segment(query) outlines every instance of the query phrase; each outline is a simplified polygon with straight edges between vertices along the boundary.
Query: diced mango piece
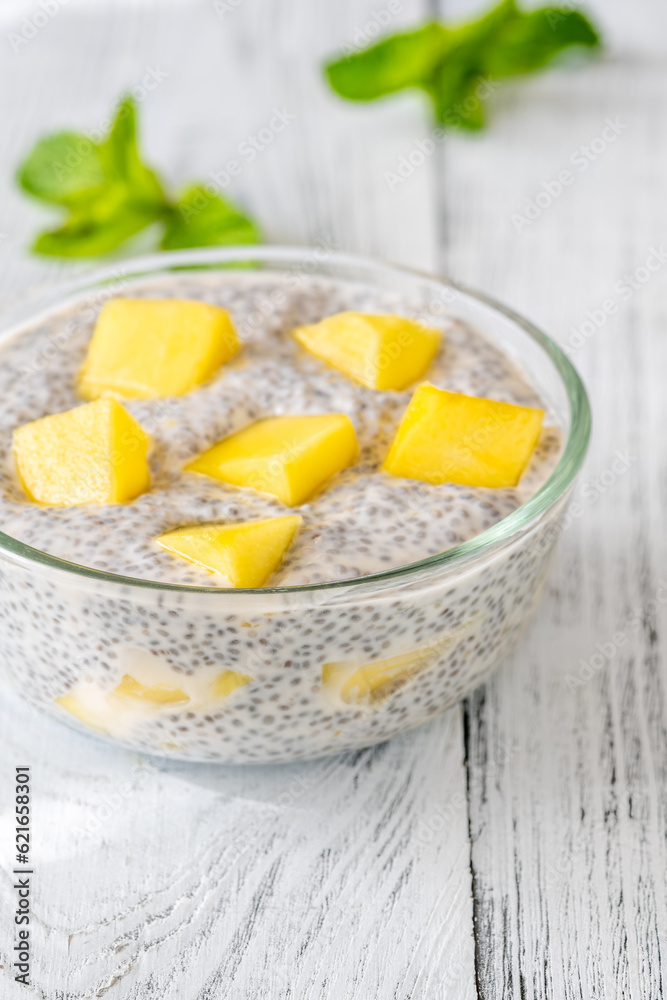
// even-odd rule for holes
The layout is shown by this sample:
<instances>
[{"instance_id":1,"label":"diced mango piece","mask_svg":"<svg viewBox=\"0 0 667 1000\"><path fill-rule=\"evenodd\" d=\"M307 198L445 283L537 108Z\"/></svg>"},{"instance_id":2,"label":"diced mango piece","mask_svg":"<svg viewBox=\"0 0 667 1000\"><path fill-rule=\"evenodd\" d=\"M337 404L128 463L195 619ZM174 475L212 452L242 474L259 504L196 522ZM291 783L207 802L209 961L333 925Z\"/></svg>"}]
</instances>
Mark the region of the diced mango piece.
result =
<instances>
[{"instance_id":1,"label":"diced mango piece","mask_svg":"<svg viewBox=\"0 0 667 1000\"><path fill-rule=\"evenodd\" d=\"M90 700L83 698L76 691L70 691L66 695L56 698L55 702L85 725L100 732L107 732L109 719L105 703L102 698Z\"/></svg>"},{"instance_id":2,"label":"diced mango piece","mask_svg":"<svg viewBox=\"0 0 667 1000\"><path fill-rule=\"evenodd\" d=\"M442 334L439 330L426 327L415 321L396 315L374 315L347 311L326 318L316 324L299 327L293 331L293 336L307 350L368 388L379 390L402 390L425 374L438 349Z\"/></svg>"},{"instance_id":3,"label":"diced mango piece","mask_svg":"<svg viewBox=\"0 0 667 1000\"><path fill-rule=\"evenodd\" d=\"M435 484L450 483L481 487L512 487L518 483L538 440L545 411L441 390L425 383L416 390L402 420L383 467L385 471L396 476L421 480Z\"/></svg>"},{"instance_id":4,"label":"diced mango piece","mask_svg":"<svg viewBox=\"0 0 667 1000\"><path fill-rule=\"evenodd\" d=\"M115 733L133 725L139 720L160 711L167 712L186 708L190 711L204 711L227 700L236 690L250 683L253 677L230 669L220 671L212 677L184 676L181 681L174 672L163 668L151 658L136 663L142 680L138 680L130 674L125 674L114 689L104 690L94 683L80 682L66 694L55 699L56 703L85 725L100 732Z\"/></svg>"},{"instance_id":5,"label":"diced mango piece","mask_svg":"<svg viewBox=\"0 0 667 1000\"><path fill-rule=\"evenodd\" d=\"M22 426L14 430L13 447L18 473L26 491L32 500L48 505L69 506L88 503L117 503L129 501L150 488L150 475L146 458L150 439L139 423L114 399L102 399L65 412L48 416Z\"/></svg>"},{"instance_id":6,"label":"diced mango piece","mask_svg":"<svg viewBox=\"0 0 667 1000\"><path fill-rule=\"evenodd\" d=\"M280 564L302 521L299 515L282 517L223 525L215 524L205 524L175 529L155 539L165 549L212 572L219 573L226 577L233 587L261 588Z\"/></svg>"},{"instance_id":7,"label":"diced mango piece","mask_svg":"<svg viewBox=\"0 0 667 1000\"><path fill-rule=\"evenodd\" d=\"M95 399L106 393L126 398L151 398L183 395L208 380L221 365L238 352L240 344L230 316L226 310L203 302L174 299L161 300L117 298L106 303L99 316L87 357L79 378L79 390L85 399Z\"/></svg>"},{"instance_id":8,"label":"diced mango piece","mask_svg":"<svg viewBox=\"0 0 667 1000\"><path fill-rule=\"evenodd\" d=\"M175 688L163 683L151 685L142 684L127 673L113 691L114 696L120 697L158 706L186 702L190 700L188 695L181 688Z\"/></svg>"},{"instance_id":9,"label":"diced mango piece","mask_svg":"<svg viewBox=\"0 0 667 1000\"><path fill-rule=\"evenodd\" d=\"M218 443L187 466L189 470L202 473L228 483L274 495L287 505L294 506L305 502L336 473L353 463L359 450L353 425L343 413L311 416L289 416L269 418L257 422Z\"/></svg>"},{"instance_id":10,"label":"diced mango piece","mask_svg":"<svg viewBox=\"0 0 667 1000\"><path fill-rule=\"evenodd\" d=\"M341 662L324 664L322 668L322 684L329 693L345 704L371 707L382 702L402 688L411 680L437 660L445 647L444 644L429 646L390 658L371 662L361 666L357 664Z\"/></svg>"},{"instance_id":11,"label":"diced mango piece","mask_svg":"<svg viewBox=\"0 0 667 1000\"><path fill-rule=\"evenodd\" d=\"M237 689L250 683L253 679L250 675L246 675L232 670L225 670L218 675L214 680L213 685L213 693L215 698L225 699L231 695Z\"/></svg>"}]
</instances>

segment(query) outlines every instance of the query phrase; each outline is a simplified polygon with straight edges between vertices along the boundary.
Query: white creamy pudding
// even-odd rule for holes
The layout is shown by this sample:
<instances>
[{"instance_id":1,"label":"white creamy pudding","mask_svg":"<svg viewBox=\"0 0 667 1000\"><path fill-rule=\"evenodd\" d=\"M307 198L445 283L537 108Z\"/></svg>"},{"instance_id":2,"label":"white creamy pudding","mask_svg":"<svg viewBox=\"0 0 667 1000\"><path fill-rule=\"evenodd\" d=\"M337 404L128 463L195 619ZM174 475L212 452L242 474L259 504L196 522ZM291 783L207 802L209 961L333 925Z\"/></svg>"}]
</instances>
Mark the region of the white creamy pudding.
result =
<instances>
[{"instance_id":1,"label":"white creamy pudding","mask_svg":"<svg viewBox=\"0 0 667 1000\"><path fill-rule=\"evenodd\" d=\"M402 573L399 568L433 557L474 538L520 508L545 484L562 455L564 434L556 415L512 357L455 313L430 308L428 297L323 275L297 281L250 267L175 273L130 284L121 295L135 299L197 301L227 310L242 344L204 380L178 395L139 399L96 389L105 381L86 359L100 309L100 295L57 309L21 330L0 347L0 525L5 535L39 551L11 553L10 542L0 563L0 606L5 624L0 640L4 669L32 700L84 730L97 732L135 749L187 759L234 762L290 760L369 745L428 719L478 684L518 639L545 577L554 535L548 518L458 565L437 564ZM494 418L511 440L513 406L545 419L526 445L512 485L472 485L409 471L429 461L434 448L409 425L424 382L436 406L463 400L462 421L487 401L514 405ZM435 334L437 350L418 378L400 389L370 388L307 349L292 332L346 312L415 319ZM320 446L315 460L332 466L318 486L288 499L261 486L270 479L215 478L218 449L259 422L335 415L336 427L357 443L336 465L330 445ZM60 425L40 420L91 406L101 421L121 418L146 441L148 467L143 478L131 471L128 500L94 468L86 482L84 458L65 444L44 488L44 444ZM219 530L277 519L288 534L264 584L243 584L190 554L198 548L178 531L212 527L205 552L224 542ZM487 429L468 436L445 469L474 459L490 481L510 482ZM239 580L270 545L233 533ZM83 472L78 487L107 502L38 502L41 488L64 490ZM127 458L137 442L131 430L118 437L111 461ZM69 568L38 556L40 552L75 565ZM377 581L366 577L397 571Z\"/></svg>"},{"instance_id":2,"label":"white creamy pudding","mask_svg":"<svg viewBox=\"0 0 667 1000\"><path fill-rule=\"evenodd\" d=\"M277 285L251 272L239 272L233 281L191 276L131 289L132 296L201 299L228 309L243 339L243 349L202 386L180 397L125 401L124 405L152 437L151 489L129 503L56 507L30 503L18 482L11 454L12 431L20 424L82 404L76 382L96 323L85 306L56 315L2 350L0 368L0 519L4 531L29 545L72 562L119 575L193 586L224 586L226 581L170 556L154 544L155 537L179 525L204 522L231 522L280 516L286 509L276 498L184 471L189 461L219 440L260 419L279 415L345 413L353 423L360 448L359 458L298 509L304 522L279 571L271 578L271 586L294 586L353 578L405 565L449 549L484 531L525 502L548 479L561 451L561 433L548 419L530 463L516 488L494 489L430 483L387 475L380 468L414 389L381 391L365 388L304 350L289 334L293 328L344 310L411 313L396 297L318 280L293 292L282 289L285 300L258 326L249 324L263 302L270 302ZM477 331L456 320L426 316L429 325L443 328L442 344L427 373L428 381L445 390L533 407L545 405L517 365ZM65 347L47 353L44 348L60 341ZM33 361L44 356L43 366L37 371Z\"/></svg>"}]
</instances>

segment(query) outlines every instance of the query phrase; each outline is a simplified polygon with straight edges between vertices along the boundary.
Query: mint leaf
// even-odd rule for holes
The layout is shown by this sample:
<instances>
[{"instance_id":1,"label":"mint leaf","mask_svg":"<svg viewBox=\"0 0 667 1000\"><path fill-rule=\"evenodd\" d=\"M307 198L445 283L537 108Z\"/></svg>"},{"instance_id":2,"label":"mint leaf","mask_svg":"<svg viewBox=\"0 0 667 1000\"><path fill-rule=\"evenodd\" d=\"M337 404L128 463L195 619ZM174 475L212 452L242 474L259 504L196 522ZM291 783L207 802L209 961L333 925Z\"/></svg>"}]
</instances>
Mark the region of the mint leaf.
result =
<instances>
[{"instance_id":1,"label":"mint leaf","mask_svg":"<svg viewBox=\"0 0 667 1000\"><path fill-rule=\"evenodd\" d=\"M478 129L483 127L485 119L482 101L479 95L486 93L481 87L488 72L485 58L488 50L500 32L521 18L514 0L504 0L501 4L479 19L452 31L449 50L434 69L429 80L424 85L433 100L436 117L444 124L467 129Z\"/></svg>"},{"instance_id":2,"label":"mint leaf","mask_svg":"<svg viewBox=\"0 0 667 1000\"><path fill-rule=\"evenodd\" d=\"M105 183L104 170L97 145L85 136L74 132L62 132L46 136L37 143L17 172L18 185L28 194L50 203L61 205L68 205L92 198Z\"/></svg>"},{"instance_id":3,"label":"mint leaf","mask_svg":"<svg viewBox=\"0 0 667 1000\"><path fill-rule=\"evenodd\" d=\"M485 114L483 101L479 94L485 94L483 78L474 72L466 72L465 67L447 64L435 77L429 88L429 92L434 102L434 107L437 119L443 124L469 130L479 130L485 126Z\"/></svg>"},{"instance_id":4,"label":"mint leaf","mask_svg":"<svg viewBox=\"0 0 667 1000\"><path fill-rule=\"evenodd\" d=\"M254 223L229 202L221 197L210 193L202 186L192 185L184 193L181 199L173 208L167 220L165 233L161 243L161 248L167 250L184 249L193 247L244 244L253 244L260 241L260 234Z\"/></svg>"},{"instance_id":5,"label":"mint leaf","mask_svg":"<svg viewBox=\"0 0 667 1000\"><path fill-rule=\"evenodd\" d=\"M96 256L108 253L144 228L154 220L129 208L115 218L102 221L85 214L74 214L61 228L39 234L32 247L34 252L49 256L74 258Z\"/></svg>"},{"instance_id":6,"label":"mint leaf","mask_svg":"<svg viewBox=\"0 0 667 1000\"><path fill-rule=\"evenodd\" d=\"M23 190L42 200L68 208L71 212L63 225L40 235L32 246L34 251L45 255L75 257L96 256L111 251L151 223L165 215L168 205L160 183L154 172L141 161L136 142L136 108L132 98L125 98L120 104L108 136L101 142L95 142L77 133L64 132L49 136L37 143L17 172L17 179Z\"/></svg>"},{"instance_id":7,"label":"mint leaf","mask_svg":"<svg viewBox=\"0 0 667 1000\"><path fill-rule=\"evenodd\" d=\"M559 10L555 8L545 8L533 11L510 24L501 31L497 44L487 53L486 68L488 74L496 78L536 71L541 68L565 49L577 45L594 48L601 44L600 37L592 25L580 12Z\"/></svg>"},{"instance_id":8,"label":"mint leaf","mask_svg":"<svg viewBox=\"0 0 667 1000\"><path fill-rule=\"evenodd\" d=\"M61 257L89 257L108 253L151 224L160 221L166 225L161 246L166 249L259 242L260 236L255 224L226 199L210 194L202 186L192 185L175 205L166 194L156 172L143 161L138 148L136 103L126 96L120 103L108 135L98 143L80 134L67 131L48 136L39 141L17 171L17 182L25 192L43 201L69 210L69 215L61 226L38 235L33 245L35 253Z\"/></svg>"},{"instance_id":9,"label":"mint leaf","mask_svg":"<svg viewBox=\"0 0 667 1000\"><path fill-rule=\"evenodd\" d=\"M484 109L480 95L486 92L480 88L488 75L487 55L500 33L520 21L522 16L517 9L515 0L504 0L501 4L479 19L461 27L451 33L452 40L449 50L434 70L426 88L433 100L436 117L444 124L472 130L482 128L485 122Z\"/></svg>"},{"instance_id":10,"label":"mint leaf","mask_svg":"<svg viewBox=\"0 0 667 1000\"><path fill-rule=\"evenodd\" d=\"M449 47L450 32L437 23L431 23L415 31L397 34L359 53L327 63L325 72L333 89L340 95L351 100L371 100L410 86L420 86L428 79Z\"/></svg>"},{"instance_id":11,"label":"mint leaf","mask_svg":"<svg viewBox=\"0 0 667 1000\"><path fill-rule=\"evenodd\" d=\"M126 97L121 102L108 137L99 147L99 154L103 164L105 173L109 180L126 184L133 201L164 205L166 201L165 195L156 173L142 162L137 148L136 105L132 98Z\"/></svg>"},{"instance_id":12,"label":"mint leaf","mask_svg":"<svg viewBox=\"0 0 667 1000\"><path fill-rule=\"evenodd\" d=\"M159 214L154 206L133 202L124 186L116 185L106 189L104 195L92 203L72 211L69 218L60 228L42 233L33 244L33 251L49 256L74 257L96 256L110 252L158 218Z\"/></svg>"},{"instance_id":13,"label":"mint leaf","mask_svg":"<svg viewBox=\"0 0 667 1000\"><path fill-rule=\"evenodd\" d=\"M525 16L517 7L515 0L503 0L481 17L452 29L453 43L451 50L460 55L466 52L474 62L482 63L484 50L487 45L497 39L499 32L509 24L514 23Z\"/></svg>"},{"instance_id":14,"label":"mint leaf","mask_svg":"<svg viewBox=\"0 0 667 1000\"><path fill-rule=\"evenodd\" d=\"M485 124L484 101L494 88L490 85L494 79L536 71L565 49L576 45L595 49L601 42L594 27L581 13L550 8L525 13L517 7L515 0L503 1L477 20L453 27L431 22L414 31L395 34L357 54L325 64L325 71L333 89L341 96L354 100L371 100L408 87L416 87L426 91L432 99L436 118L444 124L459 128L478 129Z\"/></svg>"},{"instance_id":15,"label":"mint leaf","mask_svg":"<svg viewBox=\"0 0 667 1000\"><path fill-rule=\"evenodd\" d=\"M369 100L411 86L423 87L433 96L438 95L437 104L445 110L456 100L467 95L470 82L481 74L483 67L481 56L484 46L502 26L510 20L520 16L514 0L502 0L501 4L479 19L454 29L433 22L415 31L396 34L356 55L330 63L324 68L335 91L348 99Z\"/></svg>"}]
</instances>

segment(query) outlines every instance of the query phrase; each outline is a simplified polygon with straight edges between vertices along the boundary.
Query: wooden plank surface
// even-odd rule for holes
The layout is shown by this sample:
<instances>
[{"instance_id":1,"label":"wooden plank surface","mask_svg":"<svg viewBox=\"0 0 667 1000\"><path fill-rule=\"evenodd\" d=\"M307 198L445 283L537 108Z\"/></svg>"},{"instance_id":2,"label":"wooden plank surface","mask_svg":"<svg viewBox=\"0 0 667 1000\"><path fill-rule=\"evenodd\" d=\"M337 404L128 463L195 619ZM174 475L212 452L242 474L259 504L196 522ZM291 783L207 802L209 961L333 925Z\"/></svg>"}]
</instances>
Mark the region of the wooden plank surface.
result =
<instances>
[{"instance_id":1,"label":"wooden plank surface","mask_svg":"<svg viewBox=\"0 0 667 1000\"><path fill-rule=\"evenodd\" d=\"M9 4L0 13L0 81L5 113L0 162L0 287L5 300L28 286L57 279L64 268L31 260L23 249L45 213L18 197L10 180L13 167L41 131L65 125L97 127L122 89L137 85L149 68L161 69L165 80L141 102L147 150L174 185L221 170L243 140L284 106L295 119L228 189L260 218L270 242L330 244L431 269L439 266L509 302L570 347L589 387L597 420L593 447L577 496L582 512L564 529L552 576L534 623L511 663L469 701L423 729L369 752L291 767L246 769L156 765L70 733L3 693L0 787L0 996L5 997L211 1000L224 997L319 998L658 998L665 974L667 770L664 639L667 598L665 412L667 262L643 282L645 261L665 240L665 8L652 0L593 4L613 48L607 59L571 72L555 71L527 85L504 84L494 98L494 127L482 137L450 137L411 178L392 192L383 177L430 129L423 102L410 95L367 107L340 104L327 93L313 67L322 56L355 39L382 3L245 0L220 18L209 1L70 2L16 54L5 36L37 8L32 2ZM32 764L35 787L34 985L27 990L11 982L11 772L24 761ZM568 166L576 177L530 225L517 225L516 216ZM610 117L619 133L584 171L576 166L577 152L600 135ZM394 23L415 23L431 9L425 0L404 0ZM447 0L446 11L456 16L473 8L467 0Z\"/></svg>"},{"instance_id":2,"label":"wooden plank surface","mask_svg":"<svg viewBox=\"0 0 667 1000\"><path fill-rule=\"evenodd\" d=\"M2 923L1 996L159 998L375 996L474 998L474 950L462 725L459 709L421 731L370 752L289 768L140 767L138 758L75 736L8 699L2 708L2 789L9 788L11 769L20 758L32 764L35 787L34 987L28 991L11 983L7 969L12 927ZM328 94L313 68L319 58L352 38L373 4L329 4L323 15L305 1L279 4L247 2L220 20L210 4L102 5L63 9L4 71L19 96L12 108L3 163L14 163L42 130L68 122L95 127L122 89L141 79L146 67L158 67L167 77L142 105L148 152L176 184L223 169L248 134L261 129L278 106L295 118L240 177L233 193L259 217L271 242L340 245L432 268L437 261L430 172L397 200L366 166L391 161L422 124L421 113L404 100L402 108L362 109L352 116ZM5 248L6 290L50 277L52 270L15 253L42 215L17 198L3 170L12 240ZM10 842L11 813L6 809L0 833L3 860ZM403 3L403 20L416 21L426 12L419 2ZM5 874L0 889L3 913L12 904L11 882Z\"/></svg>"},{"instance_id":3,"label":"wooden plank surface","mask_svg":"<svg viewBox=\"0 0 667 1000\"><path fill-rule=\"evenodd\" d=\"M667 915L665 907L667 768L664 631L667 613L667 549L663 518L667 457L661 441L666 408L662 374L666 369L667 214L662 168L667 140L664 112L667 72L664 60L635 52L636 36L618 44L628 51L570 74L552 73L530 87L498 92L495 135L479 144L455 140L445 152L442 202L449 207L445 267L468 282L487 289L526 313L571 349L592 396L595 430L590 456L574 499L578 506L563 535L545 599L518 654L465 708L478 978L482 997L661 997L665 986ZM526 226L516 219L541 190L555 194L550 205ZM608 121L615 122L616 136L601 150L600 138ZM559 193L555 180L568 167L575 179ZM603 25L615 11L599 12Z\"/></svg>"}]
</instances>

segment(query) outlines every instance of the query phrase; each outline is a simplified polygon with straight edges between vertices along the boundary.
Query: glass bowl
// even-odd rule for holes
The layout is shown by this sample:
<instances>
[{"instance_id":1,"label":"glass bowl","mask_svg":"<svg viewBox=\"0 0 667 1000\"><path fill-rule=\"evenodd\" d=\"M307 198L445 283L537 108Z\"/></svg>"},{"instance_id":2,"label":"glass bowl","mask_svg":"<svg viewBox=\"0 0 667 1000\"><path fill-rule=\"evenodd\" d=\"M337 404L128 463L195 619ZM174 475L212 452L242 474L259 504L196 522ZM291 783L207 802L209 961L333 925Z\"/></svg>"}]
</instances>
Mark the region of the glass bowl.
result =
<instances>
[{"instance_id":1,"label":"glass bowl","mask_svg":"<svg viewBox=\"0 0 667 1000\"><path fill-rule=\"evenodd\" d=\"M204 269L224 282L251 268L288 288L320 278L398 294L423 313L461 317L519 362L562 429L566 443L552 475L533 497L494 526L461 545L409 565L363 577L308 586L239 590L185 586L122 577L63 561L0 533L0 607L5 624L0 635L1 668L23 697L79 729L139 751L183 760L234 763L291 761L366 747L416 726L452 705L479 685L514 647L536 605L589 439L590 413L585 390L574 368L559 348L533 325L487 297L453 283L390 265L340 254L323 245L312 249L242 247L166 253L124 262L26 300L3 318L2 342L69 304L88 303L93 314L108 297L140 283ZM150 693L143 697L128 697L136 680Z\"/></svg>"}]
</instances>

